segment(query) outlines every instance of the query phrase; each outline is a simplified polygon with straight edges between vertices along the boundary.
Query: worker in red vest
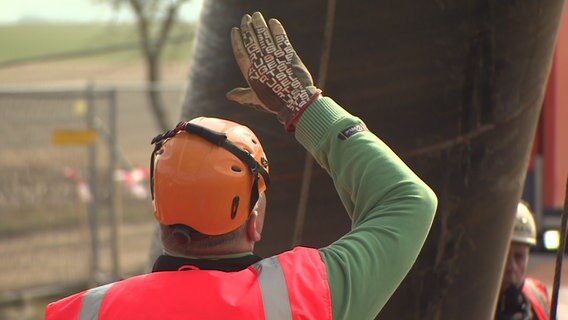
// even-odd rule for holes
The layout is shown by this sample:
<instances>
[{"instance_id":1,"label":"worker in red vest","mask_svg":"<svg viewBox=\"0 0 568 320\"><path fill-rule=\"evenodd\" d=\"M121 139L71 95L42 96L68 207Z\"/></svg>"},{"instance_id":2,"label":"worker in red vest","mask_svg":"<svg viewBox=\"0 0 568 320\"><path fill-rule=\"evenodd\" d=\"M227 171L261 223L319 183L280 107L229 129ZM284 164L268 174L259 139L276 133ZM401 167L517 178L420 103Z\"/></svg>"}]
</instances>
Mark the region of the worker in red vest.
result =
<instances>
[{"instance_id":1,"label":"worker in red vest","mask_svg":"<svg viewBox=\"0 0 568 320\"><path fill-rule=\"evenodd\" d=\"M549 320L550 303L547 291L545 285L537 280L526 276L526 270L529 259L530 251L530 247L536 245L536 225L532 214L525 203L520 202L517 207L514 227L503 276L497 309L496 316L497 320Z\"/></svg>"},{"instance_id":2,"label":"worker in red vest","mask_svg":"<svg viewBox=\"0 0 568 320\"><path fill-rule=\"evenodd\" d=\"M273 18L267 24L259 12L243 17L240 28L233 28L231 36L235 57L250 87L234 89L226 95L231 100L275 114L288 132L295 132L295 137L330 175L352 222L352 230L328 246L320 249L301 247L264 259L253 254L254 244L260 240L265 217L266 191L270 184L269 163L258 137L246 127L227 120L203 117L180 123L176 128L154 138L155 149L152 155L151 180L155 216L161 226L161 240L166 253L157 259L152 272L81 292L48 305L46 311L46 319L374 319L413 265L431 227L437 203L434 193L358 118L349 113L315 87L310 74L293 49L281 24Z\"/></svg>"}]
</instances>

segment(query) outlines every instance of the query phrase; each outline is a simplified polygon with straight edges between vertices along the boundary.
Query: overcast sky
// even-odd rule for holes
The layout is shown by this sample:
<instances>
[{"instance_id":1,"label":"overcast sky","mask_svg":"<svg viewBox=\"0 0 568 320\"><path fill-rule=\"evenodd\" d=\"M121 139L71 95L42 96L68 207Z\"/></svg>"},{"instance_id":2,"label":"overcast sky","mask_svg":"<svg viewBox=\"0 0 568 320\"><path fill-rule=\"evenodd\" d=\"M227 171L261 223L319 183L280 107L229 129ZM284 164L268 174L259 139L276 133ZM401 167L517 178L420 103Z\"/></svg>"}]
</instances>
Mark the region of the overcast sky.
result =
<instances>
[{"instance_id":1,"label":"overcast sky","mask_svg":"<svg viewBox=\"0 0 568 320\"><path fill-rule=\"evenodd\" d=\"M100 21L104 22L120 20L121 21L127 21L132 19L130 12L125 8L118 12L114 11L109 4L102 3L96 0L0 0L0 24L15 24L24 21L32 21L37 20L79 22L87 22ZM181 8L180 17L185 20L195 20L198 16L199 9L203 0L192 0Z\"/></svg>"}]
</instances>

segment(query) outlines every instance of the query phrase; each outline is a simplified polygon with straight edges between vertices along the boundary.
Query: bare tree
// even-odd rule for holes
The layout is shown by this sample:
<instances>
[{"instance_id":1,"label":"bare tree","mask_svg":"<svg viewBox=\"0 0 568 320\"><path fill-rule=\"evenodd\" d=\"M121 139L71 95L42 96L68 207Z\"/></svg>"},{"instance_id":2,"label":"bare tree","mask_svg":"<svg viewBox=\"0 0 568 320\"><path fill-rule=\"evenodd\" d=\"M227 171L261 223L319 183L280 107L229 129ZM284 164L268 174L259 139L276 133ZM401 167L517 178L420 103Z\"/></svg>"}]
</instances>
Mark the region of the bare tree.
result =
<instances>
[{"instance_id":1,"label":"bare tree","mask_svg":"<svg viewBox=\"0 0 568 320\"><path fill-rule=\"evenodd\" d=\"M108 0L117 8L126 3L131 8L136 18L141 51L145 60L146 68L147 93L151 108L156 120L156 123L160 130L165 131L170 127L167 114L164 107L158 85L160 82L160 57L167 42L173 28L177 21L179 9L184 4L193 0Z\"/></svg>"}]
</instances>

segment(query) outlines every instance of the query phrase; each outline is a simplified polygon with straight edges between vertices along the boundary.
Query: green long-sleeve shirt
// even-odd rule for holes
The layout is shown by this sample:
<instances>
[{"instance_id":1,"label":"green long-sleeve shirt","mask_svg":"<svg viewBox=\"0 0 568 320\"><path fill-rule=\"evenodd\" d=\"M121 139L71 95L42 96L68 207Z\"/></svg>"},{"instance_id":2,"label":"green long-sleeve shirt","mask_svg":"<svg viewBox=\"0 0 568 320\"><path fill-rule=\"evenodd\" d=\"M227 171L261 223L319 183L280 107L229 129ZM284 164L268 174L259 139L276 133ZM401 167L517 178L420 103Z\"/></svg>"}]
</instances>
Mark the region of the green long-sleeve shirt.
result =
<instances>
[{"instance_id":1,"label":"green long-sleeve shirt","mask_svg":"<svg viewBox=\"0 0 568 320\"><path fill-rule=\"evenodd\" d=\"M327 247L320 249L326 267L331 294L333 319L373 319L386 303L414 263L425 240L433 220L437 204L436 196L429 187L416 176L391 149L372 133L365 129L363 122L340 107L332 99L324 97L317 100L301 116L296 129L296 138L314 157L333 179L336 189L352 221L351 231Z\"/></svg>"}]
</instances>

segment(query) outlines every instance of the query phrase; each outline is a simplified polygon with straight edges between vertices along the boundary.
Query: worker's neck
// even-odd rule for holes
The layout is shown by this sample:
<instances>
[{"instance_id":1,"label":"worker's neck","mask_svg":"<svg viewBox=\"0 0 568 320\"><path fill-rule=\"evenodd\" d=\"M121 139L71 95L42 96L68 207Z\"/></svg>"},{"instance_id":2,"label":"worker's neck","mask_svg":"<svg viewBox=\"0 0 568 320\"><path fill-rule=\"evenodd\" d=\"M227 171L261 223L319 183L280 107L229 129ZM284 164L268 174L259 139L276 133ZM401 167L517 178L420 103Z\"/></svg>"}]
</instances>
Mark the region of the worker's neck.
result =
<instances>
[{"instance_id":1,"label":"worker's neck","mask_svg":"<svg viewBox=\"0 0 568 320\"><path fill-rule=\"evenodd\" d=\"M173 252L165 249L165 253L172 256L194 259L223 259L239 257L250 255L252 255L254 250L254 242L246 241L236 241L234 242L221 244L217 246L204 248L197 248L193 247L183 251L184 252Z\"/></svg>"}]
</instances>

